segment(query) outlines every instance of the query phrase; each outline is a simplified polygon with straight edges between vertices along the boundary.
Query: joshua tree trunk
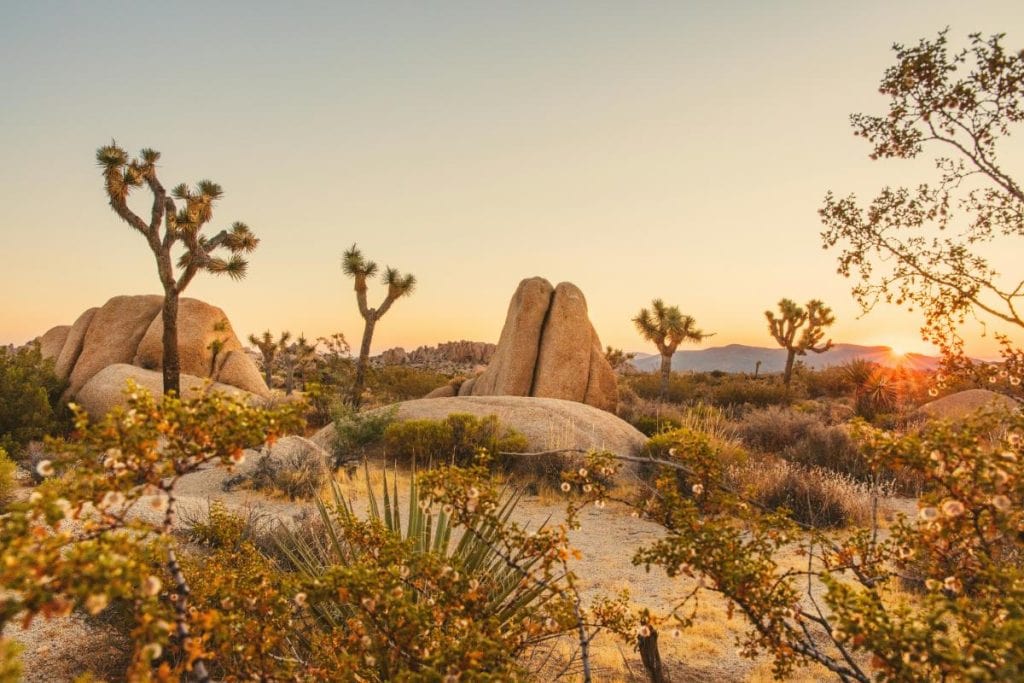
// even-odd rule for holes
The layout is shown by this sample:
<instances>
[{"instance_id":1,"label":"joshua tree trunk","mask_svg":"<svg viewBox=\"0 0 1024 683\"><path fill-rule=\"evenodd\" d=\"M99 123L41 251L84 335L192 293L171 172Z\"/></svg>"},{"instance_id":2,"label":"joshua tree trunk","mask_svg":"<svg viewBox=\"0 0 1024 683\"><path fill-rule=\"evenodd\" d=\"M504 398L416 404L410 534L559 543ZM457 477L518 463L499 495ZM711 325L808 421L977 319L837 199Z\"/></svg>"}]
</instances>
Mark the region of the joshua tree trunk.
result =
<instances>
[{"instance_id":1,"label":"joshua tree trunk","mask_svg":"<svg viewBox=\"0 0 1024 683\"><path fill-rule=\"evenodd\" d=\"M163 375L163 390L164 394L174 393L180 396L180 365L177 328L178 300L179 296L173 287L166 290L162 310L163 335L162 339L163 353L162 371Z\"/></svg>"},{"instance_id":2,"label":"joshua tree trunk","mask_svg":"<svg viewBox=\"0 0 1024 683\"><path fill-rule=\"evenodd\" d=\"M787 353L787 359L784 374L784 385L787 390L790 386L793 368L796 355L796 349L790 348Z\"/></svg>"},{"instance_id":3,"label":"joshua tree trunk","mask_svg":"<svg viewBox=\"0 0 1024 683\"><path fill-rule=\"evenodd\" d=\"M661 373L660 396L661 400L665 400L668 394L671 371L672 352L661 355Z\"/></svg>"},{"instance_id":4,"label":"joshua tree trunk","mask_svg":"<svg viewBox=\"0 0 1024 683\"><path fill-rule=\"evenodd\" d=\"M649 636L638 636L638 649L640 653L643 665L651 683L669 683L670 680L664 668L658 647L658 634L653 626L648 625Z\"/></svg>"},{"instance_id":5,"label":"joshua tree trunk","mask_svg":"<svg viewBox=\"0 0 1024 683\"><path fill-rule=\"evenodd\" d=\"M377 318L373 311L365 319L365 323L356 370L355 380L353 386L351 398L352 405L358 408L361 402L361 396L364 387L369 358L370 348L375 325Z\"/></svg>"}]
</instances>

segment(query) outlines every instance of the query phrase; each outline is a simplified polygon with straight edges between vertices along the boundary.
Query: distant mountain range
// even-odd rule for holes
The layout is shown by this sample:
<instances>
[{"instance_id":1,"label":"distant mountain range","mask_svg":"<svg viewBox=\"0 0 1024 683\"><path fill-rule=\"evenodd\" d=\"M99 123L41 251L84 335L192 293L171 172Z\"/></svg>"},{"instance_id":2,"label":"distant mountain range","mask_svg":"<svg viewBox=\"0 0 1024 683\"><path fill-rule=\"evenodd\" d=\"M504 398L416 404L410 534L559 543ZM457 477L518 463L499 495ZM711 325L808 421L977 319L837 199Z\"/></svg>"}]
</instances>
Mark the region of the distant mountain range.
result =
<instances>
[{"instance_id":1,"label":"distant mountain range","mask_svg":"<svg viewBox=\"0 0 1024 683\"><path fill-rule=\"evenodd\" d=\"M712 371L717 370L733 373L753 373L757 362L761 360L760 373L782 372L785 367L787 352L781 348L770 348L731 344L725 346L696 350L677 351L672 358L672 370L677 371ZM864 346L852 344L836 344L828 351L821 354L810 353L796 358L810 368L815 369L844 364L855 359L862 359L893 367L902 365L916 369L928 370L936 368L941 360L937 357L911 353L896 356L888 346ZM638 353L631 363L638 369L646 372L659 370L661 358L658 354Z\"/></svg>"}]
</instances>

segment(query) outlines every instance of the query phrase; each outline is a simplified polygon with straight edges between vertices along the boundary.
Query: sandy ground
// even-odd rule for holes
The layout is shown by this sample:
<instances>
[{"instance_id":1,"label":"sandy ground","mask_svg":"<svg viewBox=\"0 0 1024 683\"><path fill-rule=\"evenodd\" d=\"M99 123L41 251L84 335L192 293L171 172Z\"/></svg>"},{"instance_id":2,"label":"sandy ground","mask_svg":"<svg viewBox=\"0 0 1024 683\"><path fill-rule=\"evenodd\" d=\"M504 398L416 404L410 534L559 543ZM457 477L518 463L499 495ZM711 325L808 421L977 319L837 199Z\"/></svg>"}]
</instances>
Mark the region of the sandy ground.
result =
<instances>
[{"instance_id":1,"label":"sandy ground","mask_svg":"<svg viewBox=\"0 0 1024 683\"><path fill-rule=\"evenodd\" d=\"M692 579L670 579L658 568L648 572L630 562L635 549L658 538L663 531L655 524L632 517L626 509L610 505L603 509L591 507L581 513L581 528L571 534L572 544L582 555L572 568L582 579L581 588L586 602L601 594L611 595L628 588L633 603L656 611L677 601L693 584ZM24 645L23 661L26 681L63 681L88 671L106 677L123 667L125 641L111 625L75 616L58 621L36 620L27 631L9 626L8 633ZM746 630L742 617L727 618L724 600L705 593L696 624L676 638L664 631L658 644L674 681L771 681L769 662L744 660L737 653L736 638ZM285 520L302 512L307 505L246 490L222 492L223 469L211 468L183 478L178 489L182 519L204 515L211 500L221 500L231 508L241 510L252 507ZM646 681L638 655L630 646L609 636L599 636L593 643L592 664L595 681ZM549 519L556 523L564 517L564 503L551 493L522 499L516 511L516 520L536 526ZM343 486L354 499L357 510L365 505L365 481L348 481ZM797 681L826 680L832 678L825 670L807 670L790 679ZM564 659L574 646L570 638L557 646L552 660ZM139 514L157 520L163 512L143 503ZM543 677L562 668L549 662ZM804 562L794 556L783 561ZM565 680L579 680L571 672Z\"/></svg>"}]
</instances>

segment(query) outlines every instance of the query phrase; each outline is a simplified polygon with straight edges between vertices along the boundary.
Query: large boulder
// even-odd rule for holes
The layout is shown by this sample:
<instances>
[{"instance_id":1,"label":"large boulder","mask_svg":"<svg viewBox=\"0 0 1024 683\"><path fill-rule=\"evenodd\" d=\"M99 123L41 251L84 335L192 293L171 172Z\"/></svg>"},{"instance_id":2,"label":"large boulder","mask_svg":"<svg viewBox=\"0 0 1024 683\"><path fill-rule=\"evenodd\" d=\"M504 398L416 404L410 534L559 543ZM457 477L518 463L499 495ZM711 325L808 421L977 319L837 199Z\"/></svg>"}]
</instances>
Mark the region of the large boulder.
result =
<instances>
[{"instance_id":1,"label":"large boulder","mask_svg":"<svg viewBox=\"0 0 1024 683\"><path fill-rule=\"evenodd\" d=\"M548 451L560 449L601 449L624 455L636 455L648 440L643 434L615 415L582 403L559 399L510 396L459 396L445 398L419 399L397 403L396 420L426 419L440 420L454 413L467 413L479 416L496 415L502 425L516 429L525 436L532 451ZM327 425L311 439L329 451L335 435L333 425Z\"/></svg>"},{"instance_id":2,"label":"large boulder","mask_svg":"<svg viewBox=\"0 0 1024 683\"><path fill-rule=\"evenodd\" d=\"M230 352L241 349L241 345L234 332L223 310L196 299L186 298L179 301L177 325L180 369L182 373L198 376L216 377L220 366ZM138 346L132 364L148 369L161 370L163 366L163 315L158 315L152 320Z\"/></svg>"},{"instance_id":3,"label":"large boulder","mask_svg":"<svg viewBox=\"0 0 1024 683\"><path fill-rule=\"evenodd\" d=\"M55 361L63 348L71 330L71 325L61 325L50 329L39 338L40 350L41 354L44 359L51 359Z\"/></svg>"},{"instance_id":4,"label":"large boulder","mask_svg":"<svg viewBox=\"0 0 1024 683\"><path fill-rule=\"evenodd\" d=\"M62 379L67 380L82 350L85 336L93 317L99 309L94 307L83 312L73 324L60 351L56 356L55 373Z\"/></svg>"},{"instance_id":5,"label":"large boulder","mask_svg":"<svg viewBox=\"0 0 1024 683\"><path fill-rule=\"evenodd\" d=\"M526 396L561 399L585 403L603 410L614 411L618 401L617 383L614 372L604 356L600 341L589 319L586 301L580 289L571 283L564 282L554 287L544 278L535 277L522 280L512 298L497 347L488 368L470 385L459 389L459 396Z\"/></svg>"},{"instance_id":6,"label":"large boulder","mask_svg":"<svg viewBox=\"0 0 1024 683\"><path fill-rule=\"evenodd\" d=\"M128 380L132 380L141 388L156 396L161 395L163 388L162 372L149 370L126 364L113 364L104 368L90 378L75 396L75 402L83 408L92 416L97 418L105 414L115 406L124 404L124 394ZM207 389L220 392L254 401L262 400L258 396L229 385L209 381L208 379L181 374L181 394L183 398L195 398Z\"/></svg>"},{"instance_id":7,"label":"large boulder","mask_svg":"<svg viewBox=\"0 0 1024 683\"><path fill-rule=\"evenodd\" d=\"M45 356L54 358L56 374L70 383L65 397L73 397L99 372L110 365L131 364L149 370L162 370L162 297L154 295L114 297L101 307L86 310L70 328L53 328L39 339ZM179 301L178 320L179 358L183 375L207 378L259 395L267 395L269 391L255 362L244 350L223 310L195 299L184 298Z\"/></svg>"},{"instance_id":8,"label":"large boulder","mask_svg":"<svg viewBox=\"0 0 1024 683\"><path fill-rule=\"evenodd\" d=\"M519 285L510 302L505 321L494 356L484 373L478 377L473 388L473 395L497 395L530 396L532 392L535 368L545 319L554 290L549 281L539 277L524 279Z\"/></svg>"},{"instance_id":9,"label":"large boulder","mask_svg":"<svg viewBox=\"0 0 1024 683\"><path fill-rule=\"evenodd\" d=\"M933 419L959 420L965 418L982 409L1007 410L1015 411L1021 409L1021 404L1009 396L982 389L972 389L955 393L930 402L920 407L917 411L924 416Z\"/></svg>"},{"instance_id":10,"label":"large boulder","mask_svg":"<svg viewBox=\"0 0 1024 683\"><path fill-rule=\"evenodd\" d=\"M160 312L162 305L162 297L154 296L115 296L97 310L91 321L84 337L82 349L69 376L69 393L74 396L84 384L102 369L112 364L131 363L141 340L153 320Z\"/></svg>"}]
</instances>

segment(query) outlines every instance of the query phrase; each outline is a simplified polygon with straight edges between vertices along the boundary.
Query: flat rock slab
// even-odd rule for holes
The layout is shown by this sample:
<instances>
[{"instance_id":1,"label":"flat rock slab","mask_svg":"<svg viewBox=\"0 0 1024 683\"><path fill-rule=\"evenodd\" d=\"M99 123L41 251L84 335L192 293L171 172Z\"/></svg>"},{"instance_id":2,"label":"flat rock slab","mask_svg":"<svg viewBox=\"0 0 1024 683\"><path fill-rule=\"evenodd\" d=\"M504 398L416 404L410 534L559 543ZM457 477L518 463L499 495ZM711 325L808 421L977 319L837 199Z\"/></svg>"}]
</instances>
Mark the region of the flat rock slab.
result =
<instances>
[{"instance_id":1,"label":"flat rock slab","mask_svg":"<svg viewBox=\"0 0 1024 683\"><path fill-rule=\"evenodd\" d=\"M561 399L511 396L458 396L451 397L411 400L397 404L397 420L425 419L441 420L453 413L466 413L478 416L495 415L504 426L513 428L525 436L532 451L544 451L569 448L608 450L621 455L635 455L647 441L646 436L617 416L586 404ZM334 425L327 425L311 439L329 451L334 438Z\"/></svg>"}]
</instances>

